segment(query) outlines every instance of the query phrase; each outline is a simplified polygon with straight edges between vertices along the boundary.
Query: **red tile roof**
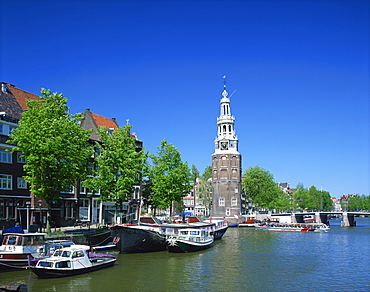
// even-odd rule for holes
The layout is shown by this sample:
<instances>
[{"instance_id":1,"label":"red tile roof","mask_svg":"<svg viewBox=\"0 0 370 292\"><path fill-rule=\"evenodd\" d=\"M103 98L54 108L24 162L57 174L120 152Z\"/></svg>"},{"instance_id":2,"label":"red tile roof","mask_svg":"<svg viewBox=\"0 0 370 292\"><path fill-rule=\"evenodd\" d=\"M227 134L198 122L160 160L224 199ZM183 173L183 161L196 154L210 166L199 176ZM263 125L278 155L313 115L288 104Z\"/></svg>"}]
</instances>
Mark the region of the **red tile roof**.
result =
<instances>
[{"instance_id":1,"label":"red tile roof","mask_svg":"<svg viewBox=\"0 0 370 292\"><path fill-rule=\"evenodd\" d=\"M20 89L15 87L14 85L8 84L7 85L8 89L10 90L12 94L16 99L19 104L23 110L27 110L26 101L30 99L35 100L39 100L40 98L40 97L36 95Z\"/></svg>"},{"instance_id":2,"label":"red tile roof","mask_svg":"<svg viewBox=\"0 0 370 292\"><path fill-rule=\"evenodd\" d=\"M108 118L91 112L91 114L96 123L98 127L102 127L101 126L105 127L109 129L117 129L118 127L118 126L114 120Z\"/></svg>"}]
</instances>

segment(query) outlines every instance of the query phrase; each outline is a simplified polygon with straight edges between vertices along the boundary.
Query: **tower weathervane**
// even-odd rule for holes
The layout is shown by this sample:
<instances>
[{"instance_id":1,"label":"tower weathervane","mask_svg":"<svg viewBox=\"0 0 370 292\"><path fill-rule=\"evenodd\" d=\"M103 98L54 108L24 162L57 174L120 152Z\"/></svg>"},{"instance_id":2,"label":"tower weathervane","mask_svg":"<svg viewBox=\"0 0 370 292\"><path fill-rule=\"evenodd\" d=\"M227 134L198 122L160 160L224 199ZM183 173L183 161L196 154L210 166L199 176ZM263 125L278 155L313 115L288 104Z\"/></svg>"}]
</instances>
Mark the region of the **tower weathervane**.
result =
<instances>
[{"instance_id":1,"label":"tower weathervane","mask_svg":"<svg viewBox=\"0 0 370 292\"><path fill-rule=\"evenodd\" d=\"M227 84L226 79L226 75L224 75L223 78L224 88L226 88L226 82Z\"/></svg>"}]
</instances>

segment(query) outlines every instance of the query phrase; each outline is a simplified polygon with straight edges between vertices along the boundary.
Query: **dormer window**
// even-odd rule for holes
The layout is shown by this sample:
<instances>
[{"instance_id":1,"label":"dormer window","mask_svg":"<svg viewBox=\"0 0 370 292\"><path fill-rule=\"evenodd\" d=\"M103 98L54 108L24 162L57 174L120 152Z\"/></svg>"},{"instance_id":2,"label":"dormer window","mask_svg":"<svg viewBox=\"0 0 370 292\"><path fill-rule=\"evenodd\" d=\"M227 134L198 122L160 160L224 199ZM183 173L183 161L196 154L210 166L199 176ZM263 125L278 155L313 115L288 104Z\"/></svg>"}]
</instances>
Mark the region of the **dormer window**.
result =
<instances>
[{"instance_id":1,"label":"dormer window","mask_svg":"<svg viewBox=\"0 0 370 292\"><path fill-rule=\"evenodd\" d=\"M114 131L114 128L108 128L107 131L110 135L112 135Z\"/></svg>"},{"instance_id":2,"label":"dormer window","mask_svg":"<svg viewBox=\"0 0 370 292\"><path fill-rule=\"evenodd\" d=\"M3 83L2 82L1 87L2 92L7 93L8 91L7 87L5 83Z\"/></svg>"}]
</instances>

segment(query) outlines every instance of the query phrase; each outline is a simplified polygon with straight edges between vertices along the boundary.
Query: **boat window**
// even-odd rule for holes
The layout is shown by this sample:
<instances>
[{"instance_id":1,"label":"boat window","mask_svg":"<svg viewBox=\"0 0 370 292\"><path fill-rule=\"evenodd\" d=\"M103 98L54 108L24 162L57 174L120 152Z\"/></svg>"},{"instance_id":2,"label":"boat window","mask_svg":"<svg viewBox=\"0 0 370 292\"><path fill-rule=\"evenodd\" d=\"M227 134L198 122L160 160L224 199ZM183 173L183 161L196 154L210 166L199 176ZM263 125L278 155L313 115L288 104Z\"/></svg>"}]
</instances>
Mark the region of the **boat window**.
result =
<instances>
[{"instance_id":1,"label":"boat window","mask_svg":"<svg viewBox=\"0 0 370 292\"><path fill-rule=\"evenodd\" d=\"M43 267L47 267L52 268L53 266L53 262L43 262L41 260L38 264L38 266Z\"/></svg>"},{"instance_id":2,"label":"boat window","mask_svg":"<svg viewBox=\"0 0 370 292\"><path fill-rule=\"evenodd\" d=\"M17 237L17 241L16 245L22 245L22 236L18 236L20 237Z\"/></svg>"},{"instance_id":3,"label":"boat window","mask_svg":"<svg viewBox=\"0 0 370 292\"><path fill-rule=\"evenodd\" d=\"M62 262L58 262L55 264L55 268L70 268L71 266L71 265L70 261L60 261Z\"/></svg>"},{"instance_id":4,"label":"boat window","mask_svg":"<svg viewBox=\"0 0 370 292\"><path fill-rule=\"evenodd\" d=\"M83 257L84 255L82 251L77 251L73 252L72 258Z\"/></svg>"},{"instance_id":5,"label":"boat window","mask_svg":"<svg viewBox=\"0 0 370 292\"><path fill-rule=\"evenodd\" d=\"M63 251L62 253L62 257L69 257L71 253L70 251Z\"/></svg>"},{"instance_id":6,"label":"boat window","mask_svg":"<svg viewBox=\"0 0 370 292\"><path fill-rule=\"evenodd\" d=\"M37 240L39 245L43 245L44 243L44 236L37 236Z\"/></svg>"},{"instance_id":7,"label":"boat window","mask_svg":"<svg viewBox=\"0 0 370 292\"><path fill-rule=\"evenodd\" d=\"M8 245L15 245L16 241L16 236L9 236L8 239Z\"/></svg>"}]
</instances>

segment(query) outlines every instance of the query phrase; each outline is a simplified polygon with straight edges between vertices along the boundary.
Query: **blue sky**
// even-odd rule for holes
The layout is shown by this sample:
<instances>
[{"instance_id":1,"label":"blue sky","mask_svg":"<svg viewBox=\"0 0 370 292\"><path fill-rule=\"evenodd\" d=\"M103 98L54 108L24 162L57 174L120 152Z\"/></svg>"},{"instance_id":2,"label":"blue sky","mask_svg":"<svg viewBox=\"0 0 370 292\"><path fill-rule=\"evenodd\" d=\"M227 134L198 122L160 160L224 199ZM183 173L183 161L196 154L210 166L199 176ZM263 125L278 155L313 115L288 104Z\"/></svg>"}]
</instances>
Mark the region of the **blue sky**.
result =
<instances>
[{"instance_id":1,"label":"blue sky","mask_svg":"<svg viewBox=\"0 0 370 292\"><path fill-rule=\"evenodd\" d=\"M83 112L87 108L96 113L110 118L115 117L120 125L124 125L127 118L148 152L155 154L162 138L175 145L189 165L195 164L201 173L210 164L217 131L216 119L219 114L219 104L223 87L223 75L227 74L227 90L231 93L236 90L231 99L231 110L236 119L235 126L243 161L243 173L251 166L259 166L271 172L277 182L290 182L293 188L299 183L328 191L335 197L350 193L370 195L369 177L369 123L369 0L332 0L158 1L78 0L50 1L0 0L0 80L38 95L42 87L63 93L68 99L72 113Z\"/></svg>"}]
</instances>

